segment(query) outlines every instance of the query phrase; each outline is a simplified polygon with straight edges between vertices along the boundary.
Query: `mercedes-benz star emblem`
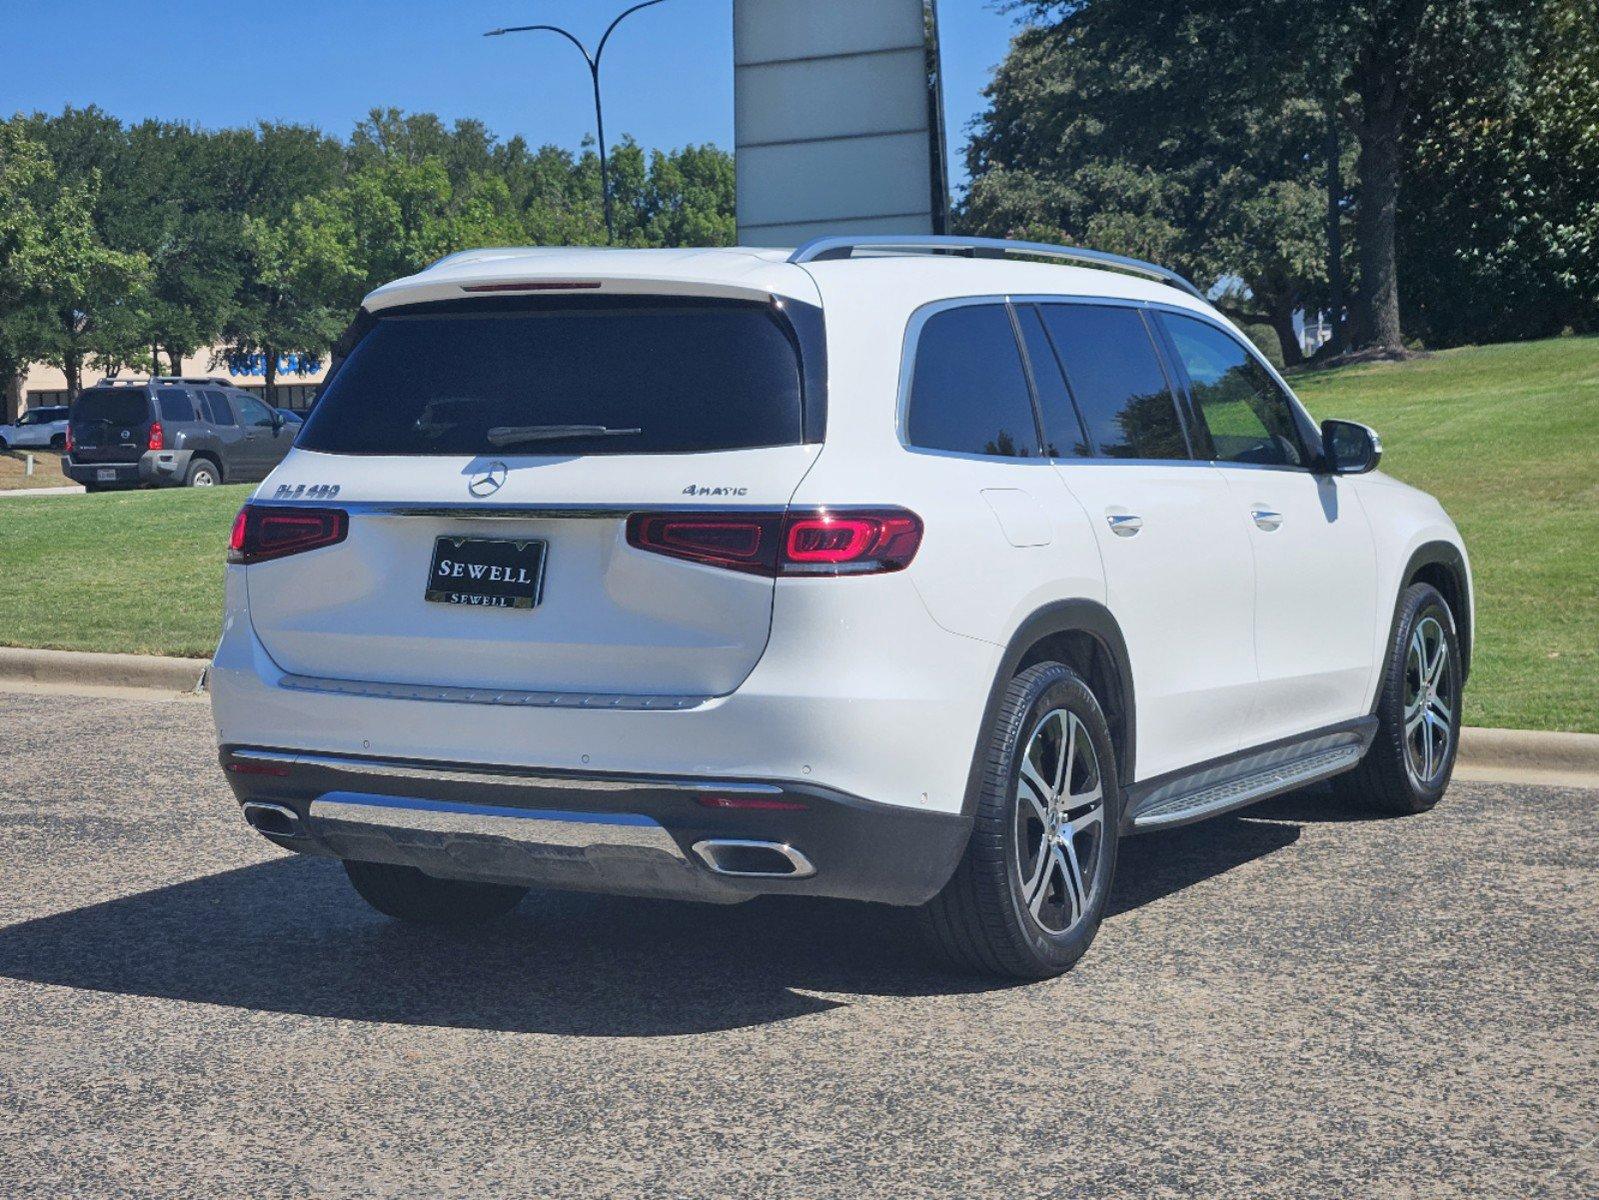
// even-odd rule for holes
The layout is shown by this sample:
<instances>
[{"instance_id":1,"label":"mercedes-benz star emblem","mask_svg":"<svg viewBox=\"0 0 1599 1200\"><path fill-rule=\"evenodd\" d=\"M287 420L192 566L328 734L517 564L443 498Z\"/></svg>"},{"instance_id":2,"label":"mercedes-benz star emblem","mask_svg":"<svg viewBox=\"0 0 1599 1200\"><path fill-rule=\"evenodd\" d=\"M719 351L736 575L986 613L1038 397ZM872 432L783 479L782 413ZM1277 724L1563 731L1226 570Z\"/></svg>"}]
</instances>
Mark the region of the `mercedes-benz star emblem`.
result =
<instances>
[{"instance_id":1,"label":"mercedes-benz star emblem","mask_svg":"<svg viewBox=\"0 0 1599 1200\"><path fill-rule=\"evenodd\" d=\"M494 494L502 487L507 477L508 470L503 462L496 461L491 463L483 470L472 476L467 487L471 495L481 498Z\"/></svg>"}]
</instances>

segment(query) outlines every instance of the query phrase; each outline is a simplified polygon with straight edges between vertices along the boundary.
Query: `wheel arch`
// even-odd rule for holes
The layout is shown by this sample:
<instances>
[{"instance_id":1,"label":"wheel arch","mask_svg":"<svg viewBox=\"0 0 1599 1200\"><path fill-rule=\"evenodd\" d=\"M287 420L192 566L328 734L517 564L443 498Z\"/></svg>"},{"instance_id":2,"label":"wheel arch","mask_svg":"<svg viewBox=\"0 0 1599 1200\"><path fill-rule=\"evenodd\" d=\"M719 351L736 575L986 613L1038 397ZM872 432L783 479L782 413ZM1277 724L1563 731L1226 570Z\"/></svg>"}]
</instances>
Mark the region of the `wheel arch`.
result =
<instances>
[{"instance_id":1,"label":"wheel arch","mask_svg":"<svg viewBox=\"0 0 1599 1200\"><path fill-rule=\"evenodd\" d=\"M190 461L199 460L209 463L216 471L219 484L227 482L227 472L221 461L221 456L208 448L192 450Z\"/></svg>"},{"instance_id":2,"label":"wheel arch","mask_svg":"<svg viewBox=\"0 0 1599 1200\"><path fill-rule=\"evenodd\" d=\"M1454 617L1461 656L1461 684L1469 678L1473 641L1473 611L1470 574L1464 554L1458 546L1446 541L1430 541L1419 546L1412 554L1401 576L1390 625L1390 643L1399 618L1399 608L1405 589L1416 583L1425 583L1434 587L1442 594Z\"/></svg>"},{"instance_id":3,"label":"wheel arch","mask_svg":"<svg viewBox=\"0 0 1599 1200\"><path fill-rule=\"evenodd\" d=\"M1116 747L1118 775L1124 789L1130 784L1136 759L1136 711L1132 670L1124 636L1113 615L1103 604L1085 599L1055 601L1035 611L1020 624L1007 645L995 674L983 714L977 750L992 728L1006 688L1017 674L1038 662L1060 661L1084 678L1102 706ZM982 755L974 751L962 810L969 816L974 810L982 779Z\"/></svg>"}]
</instances>

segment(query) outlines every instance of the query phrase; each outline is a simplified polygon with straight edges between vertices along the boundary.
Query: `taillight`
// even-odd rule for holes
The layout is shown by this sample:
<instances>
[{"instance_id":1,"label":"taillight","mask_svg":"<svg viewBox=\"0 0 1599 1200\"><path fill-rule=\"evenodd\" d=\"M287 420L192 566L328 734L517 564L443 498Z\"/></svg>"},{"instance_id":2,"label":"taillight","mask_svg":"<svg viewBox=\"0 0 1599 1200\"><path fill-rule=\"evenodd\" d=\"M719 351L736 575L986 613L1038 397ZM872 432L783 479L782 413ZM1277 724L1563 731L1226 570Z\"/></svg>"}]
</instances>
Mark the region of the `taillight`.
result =
<instances>
[{"instance_id":1,"label":"taillight","mask_svg":"<svg viewBox=\"0 0 1599 1200\"><path fill-rule=\"evenodd\" d=\"M164 449L164 430L159 421L150 423L148 432L147 449L154 451Z\"/></svg>"},{"instance_id":2,"label":"taillight","mask_svg":"<svg viewBox=\"0 0 1599 1200\"><path fill-rule=\"evenodd\" d=\"M283 557L336 544L344 540L348 531L348 513L339 509L304 508L246 503L237 516L230 536L228 562L238 564L249 564Z\"/></svg>"},{"instance_id":3,"label":"taillight","mask_svg":"<svg viewBox=\"0 0 1599 1200\"><path fill-rule=\"evenodd\" d=\"M66 431L64 449L69 456L75 447L75 441L70 423Z\"/></svg>"},{"instance_id":4,"label":"taillight","mask_svg":"<svg viewBox=\"0 0 1599 1200\"><path fill-rule=\"evenodd\" d=\"M919 547L923 529L921 519L906 509L807 509L782 514L750 512L636 513L627 520L627 541L639 549L719 567L770 576L870 574L901 570L911 562Z\"/></svg>"}]
</instances>

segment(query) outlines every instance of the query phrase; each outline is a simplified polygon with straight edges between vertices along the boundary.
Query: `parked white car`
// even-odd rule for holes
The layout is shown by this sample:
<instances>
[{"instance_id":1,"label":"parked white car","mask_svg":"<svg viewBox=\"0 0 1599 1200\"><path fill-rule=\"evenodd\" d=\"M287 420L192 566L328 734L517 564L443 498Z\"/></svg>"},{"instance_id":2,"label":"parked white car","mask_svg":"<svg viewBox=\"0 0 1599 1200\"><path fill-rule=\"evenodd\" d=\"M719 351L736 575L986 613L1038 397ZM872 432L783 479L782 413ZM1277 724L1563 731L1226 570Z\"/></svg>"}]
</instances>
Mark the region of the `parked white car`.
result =
<instances>
[{"instance_id":1,"label":"parked white car","mask_svg":"<svg viewBox=\"0 0 1599 1200\"><path fill-rule=\"evenodd\" d=\"M8 449L46 449L61 450L65 446L70 408L66 406L43 406L25 410L12 424L0 424L0 451Z\"/></svg>"},{"instance_id":2,"label":"parked white car","mask_svg":"<svg viewBox=\"0 0 1599 1200\"><path fill-rule=\"evenodd\" d=\"M427 922L483 919L514 907L529 886L725 901L795 892L920 906L932 939L966 967L1030 978L1062 972L1086 950L1105 911L1120 838L1217 814L1320 779L1388 811L1420 812L1440 799L1452 773L1473 623L1471 578L1460 534L1434 499L1377 472L1379 442L1363 425L1312 421L1279 376L1191 284L1156 266L1086 251L983 240L828 237L795 250L489 251L462 253L368 296L355 349L336 369L292 451L238 516L211 689L222 764L250 823L281 847L343 859L357 891L385 914Z\"/></svg>"}]
</instances>

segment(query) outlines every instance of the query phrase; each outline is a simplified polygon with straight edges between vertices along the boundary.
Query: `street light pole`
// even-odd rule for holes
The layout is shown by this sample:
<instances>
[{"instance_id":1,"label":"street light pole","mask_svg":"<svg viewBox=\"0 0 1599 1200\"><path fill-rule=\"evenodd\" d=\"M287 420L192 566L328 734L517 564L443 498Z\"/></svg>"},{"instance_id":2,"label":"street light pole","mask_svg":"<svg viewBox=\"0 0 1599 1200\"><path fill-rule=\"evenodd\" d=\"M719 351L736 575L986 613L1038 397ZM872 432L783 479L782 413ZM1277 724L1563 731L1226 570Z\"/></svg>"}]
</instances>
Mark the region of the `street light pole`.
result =
<instances>
[{"instance_id":1,"label":"street light pole","mask_svg":"<svg viewBox=\"0 0 1599 1200\"><path fill-rule=\"evenodd\" d=\"M486 32L484 37L494 37L512 33L542 31L558 34L575 46L583 56L591 74L593 88L604 216L608 242L614 244L615 239L611 189L609 182L608 160L604 130L601 88L601 65L605 48L612 34L624 19L636 12L660 3L665 0L643 0L622 12L611 22L602 35L595 51L591 54L579 38L564 28L547 24L500 28Z\"/></svg>"}]
</instances>

